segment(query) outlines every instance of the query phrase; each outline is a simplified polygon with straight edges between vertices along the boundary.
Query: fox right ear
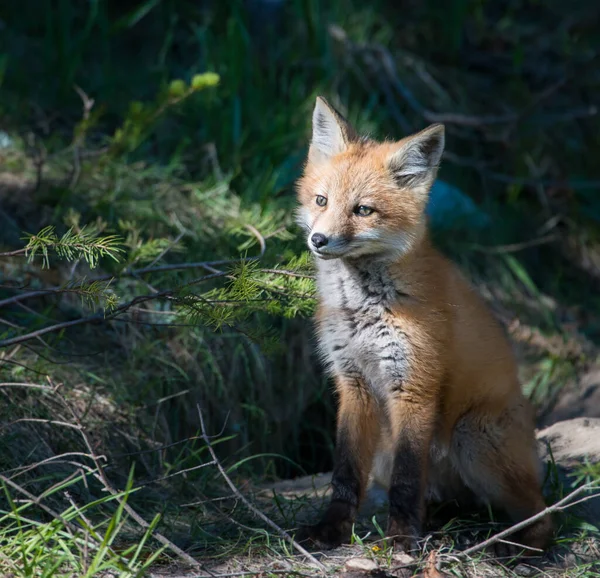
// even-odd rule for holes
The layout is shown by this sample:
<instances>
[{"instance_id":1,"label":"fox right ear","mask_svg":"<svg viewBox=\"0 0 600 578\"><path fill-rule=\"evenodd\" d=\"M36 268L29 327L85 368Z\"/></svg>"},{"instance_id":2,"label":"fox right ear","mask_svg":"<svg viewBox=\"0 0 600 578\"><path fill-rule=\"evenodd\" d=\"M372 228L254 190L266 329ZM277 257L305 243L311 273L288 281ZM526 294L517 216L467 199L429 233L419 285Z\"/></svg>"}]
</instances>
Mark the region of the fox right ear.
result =
<instances>
[{"instance_id":1,"label":"fox right ear","mask_svg":"<svg viewBox=\"0 0 600 578\"><path fill-rule=\"evenodd\" d=\"M444 149L444 126L440 124L434 124L418 133L400 141L400 146L391 156L388 160L388 166L392 173L396 182L399 187L416 188L423 186L430 186L435 178L436 174Z\"/></svg>"},{"instance_id":2,"label":"fox right ear","mask_svg":"<svg viewBox=\"0 0 600 578\"><path fill-rule=\"evenodd\" d=\"M309 161L316 163L322 162L330 158L347 150L350 143L355 137L353 129L340 113L335 110L324 98L319 96L317 97L312 119L312 138L309 150Z\"/></svg>"}]
</instances>

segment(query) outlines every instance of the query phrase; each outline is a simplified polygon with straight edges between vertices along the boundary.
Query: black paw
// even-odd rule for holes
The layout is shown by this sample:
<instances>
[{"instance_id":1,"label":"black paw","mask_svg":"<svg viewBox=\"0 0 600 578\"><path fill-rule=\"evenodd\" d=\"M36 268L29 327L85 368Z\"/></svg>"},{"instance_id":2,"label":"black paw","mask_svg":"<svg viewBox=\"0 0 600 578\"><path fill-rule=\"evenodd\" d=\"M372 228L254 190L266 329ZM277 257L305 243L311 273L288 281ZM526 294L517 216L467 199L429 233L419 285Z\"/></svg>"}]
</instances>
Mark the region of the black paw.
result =
<instances>
[{"instance_id":1,"label":"black paw","mask_svg":"<svg viewBox=\"0 0 600 578\"><path fill-rule=\"evenodd\" d=\"M395 550L409 553L419 549L418 542L420 535L419 529L414 525L392 518L389 519L386 535L390 541L392 541Z\"/></svg>"},{"instance_id":2,"label":"black paw","mask_svg":"<svg viewBox=\"0 0 600 578\"><path fill-rule=\"evenodd\" d=\"M352 529L352 521L345 521L334 523L323 521L313 525L301 526L295 536L295 540L300 543L312 546L318 549L331 549L350 541Z\"/></svg>"},{"instance_id":3,"label":"black paw","mask_svg":"<svg viewBox=\"0 0 600 578\"><path fill-rule=\"evenodd\" d=\"M507 536L505 541L500 541L492 545L493 552L496 557L506 559L512 558L516 560L522 557L533 557L543 555L544 551L552 543L553 525L550 516L547 516L518 532L512 535Z\"/></svg>"}]
</instances>

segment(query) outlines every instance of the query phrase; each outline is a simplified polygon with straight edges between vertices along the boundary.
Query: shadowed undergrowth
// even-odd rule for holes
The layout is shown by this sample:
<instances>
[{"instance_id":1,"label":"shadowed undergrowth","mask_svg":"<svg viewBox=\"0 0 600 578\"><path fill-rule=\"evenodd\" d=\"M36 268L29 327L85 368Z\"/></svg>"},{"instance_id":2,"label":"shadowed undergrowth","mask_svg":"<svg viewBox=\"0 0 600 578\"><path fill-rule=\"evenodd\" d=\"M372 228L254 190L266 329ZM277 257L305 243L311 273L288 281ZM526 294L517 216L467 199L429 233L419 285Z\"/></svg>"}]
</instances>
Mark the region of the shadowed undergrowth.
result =
<instances>
[{"instance_id":1,"label":"shadowed undergrowth","mask_svg":"<svg viewBox=\"0 0 600 578\"><path fill-rule=\"evenodd\" d=\"M470 197L479 212L463 218L436 196L434 237L479 286L516 341L525 387L545 420L564 388L576 387L579 374L596 362L600 327L598 124L598 14L593 2L570 7L558 2L452 2L445 9L428 2L358 4L347 0L331 2L289 0L268 17L258 11L260 2L24 2L1 8L0 94L0 274L0 382L44 387L3 386L0 467L5 484L5 570L28 576L50 575L59 568L91 577L103 565L141 573L155 541L123 505L132 505L162 535L198 557L282 549L282 544L240 511L234 500L223 500L223 480L215 471L199 433L198 406L202 407L210 434L221 432L214 447L237 486L248 493L256 482L330 469L336 406L315 354L309 317L315 307L311 265L293 221L294 184L303 163L315 94L325 94L362 131L394 139L433 122L445 122L448 142L439 181ZM289 529L296 523L274 501L272 514ZM41 558L47 544L61 544L65 544L60 557ZM52 514L21 493L9 481L43 500ZM84 550L81 528L99 545L94 552ZM97 465L101 465L117 496L108 496ZM168 547L158 559L176 555Z\"/></svg>"}]
</instances>

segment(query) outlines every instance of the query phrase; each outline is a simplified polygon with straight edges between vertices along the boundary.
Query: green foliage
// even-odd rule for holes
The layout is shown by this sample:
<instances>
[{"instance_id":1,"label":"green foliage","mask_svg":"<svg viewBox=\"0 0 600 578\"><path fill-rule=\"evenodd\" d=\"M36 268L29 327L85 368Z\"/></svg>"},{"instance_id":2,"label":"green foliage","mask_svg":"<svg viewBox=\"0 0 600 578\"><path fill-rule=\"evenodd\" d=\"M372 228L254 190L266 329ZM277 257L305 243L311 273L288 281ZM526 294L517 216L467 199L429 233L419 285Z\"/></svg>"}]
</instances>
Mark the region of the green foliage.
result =
<instances>
[{"instance_id":1,"label":"green foliage","mask_svg":"<svg viewBox=\"0 0 600 578\"><path fill-rule=\"evenodd\" d=\"M148 139L151 132L155 130L158 121L170 109L184 102L194 94L207 88L215 87L219 82L219 76L214 73L195 74L189 87L182 79L172 80L164 93L160 95L154 103L146 104L139 101L134 101L130 103L128 112L121 126L117 128L112 137L108 153L113 157L132 152Z\"/></svg>"},{"instance_id":2,"label":"green foliage","mask_svg":"<svg viewBox=\"0 0 600 578\"><path fill-rule=\"evenodd\" d=\"M45 227L36 234L27 234L25 238L28 241L25 250L30 262L39 254L41 254L43 267L48 268L50 263L49 258L49 252L54 251L60 258L70 261L82 259L93 269L97 266L100 258L107 257L118 263L122 250L120 237L113 235L101 236L101 231L98 226L94 225L85 226L78 230L71 228L60 237L56 233L53 224Z\"/></svg>"},{"instance_id":3,"label":"green foliage","mask_svg":"<svg viewBox=\"0 0 600 578\"><path fill-rule=\"evenodd\" d=\"M88 282L83 278L77 282L71 282L59 288L57 291L73 293L77 295L81 298L81 305L90 309L103 308L108 314L118 306L118 297L111 289L112 280L105 281L97 280Z\"/></svg>"},{"instance_id":4,"label":"green foliage","mask_svg":"<svg viewBox=\"0 0 600 578\"><path fill-rule=\"evenodd\" d=\"M544 409L591 354L588 340L600 340L593 271L600 206L593 178L597 163L599 116L588 114L598 83L593 57L598 50L573 7L535 4L536 22L531 24L529 3L461 1L443 9L431 2L417 3L293 0L282 3L281 21L272 29L240 0L99 2L25 0L3 6L0 42L0 117L7 132L0 148L0 161L16 182L0 183L0 243L18 251L20 231L41 231L27 237L28 260L2 259L1 300L40 290L41 297L2 308L2 340L57 326L61 329L9 350L0 365L2 380L48 381L73 397L120 487L127 487L130 460L144 480L162 480L127 496L160 518L170 535L181 533L204 552L229 554L239 531L207 499L222 496L212 469L178 473L201 463L206 449L197 444L197 402L205 409L210 431L227 433L219 448L226 467L243 479L298 474L299 467L318 472L331 467L335 413L331 391L314 353L313 327L305 321L315 307L312 261L293 222L294 182L303 167L315 94L326 94L362 132L395 139L429 124L433 115L447 116L448 146L441 176L470 196L492 217L489 230L441 237L443 245L484 288L505 319L539 331L535 347L522 343L532 368L524 382L533 401ZM14 419L64 420L64 408L38 388L5 397L0 462L6 469L77 448L71 436L40 422L11 424ZM0 539L12 564L17 558L30 575L51 575L58 563L83 575L89 570L59 518L50 524L31 515L31 503L12 501L22 515L7 507ZM95 502L85 491L77 510L60 508L61 516L92 527L103 547L93 551L94 567L125 571L110 546L125 544L131 571L142 572L149 543L129 533L123 512ZM555 232L561 243L527 246L527 242ZM101 324L87 311L103 307L109 320ZM33 469L27 483L36 488L46 476ZM250 539L252 549L271 539L263 531ZM73 472L67 469L46 474L52 482ZM564 346L547 350L543 342L564 339ZM95 324L60 327L90 316ZM575 73L564 82L565 61ZM573 340L578 354L564 353Z\"/></svg>"},{"instance_id":5,"label":"green foliage","mask_svg":"<svg viewBox=\"0 0 600 578\"><path fill-rule=\"evenodd\" d=\"M131 473L125 491L89 502L80 506L70 496L69 491L82 480L82 476L75 477L45 493L47 498L60 491L66 492L72 503L49 521L40 521L35 513L36 505L33 501L17 500L6 483L2 483L8 509L0 509L0 541L2 545L2 555L0 559L0 570L3 574L26 578L50 578L54 576L77 576L88 578L103 576L108 572L115 572L123 578L141 576L162 554L165 547L152 547L152 535L161 517L156 516L137 540L125 549L115 547L121 535L130 531L127 527L129 521L124 509L126 503L134 489L132 485L133 479ZM101 523L90 522L97 512L104 510ZM114 501L118 501L117 508L109 508Z\"/></svg>"}]
</instances>

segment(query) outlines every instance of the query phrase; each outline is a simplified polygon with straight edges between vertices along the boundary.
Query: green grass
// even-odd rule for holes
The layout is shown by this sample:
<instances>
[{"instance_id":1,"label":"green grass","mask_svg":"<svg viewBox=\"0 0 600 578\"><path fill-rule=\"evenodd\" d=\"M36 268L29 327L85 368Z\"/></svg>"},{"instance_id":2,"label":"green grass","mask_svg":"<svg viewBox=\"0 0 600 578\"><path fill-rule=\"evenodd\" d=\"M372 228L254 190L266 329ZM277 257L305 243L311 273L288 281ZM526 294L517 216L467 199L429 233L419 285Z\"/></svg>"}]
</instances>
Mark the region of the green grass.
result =
<instances>
[{"instance_id":1,"label":"green grass","mask_svg":"<svg viewBox=\"0 0 600 578\"><path fill-rule=\"evenodd\" d=\"M192 469L209 459L199 434L198 403L204 411L210 433L223 432L217 450L234 481L249 493L255 482L330 469L334 442L335 403L313 350L311 265L293 220L294 182L302 170L315 94L325 94L361 131L395 139L443 117L449 144L439 178L468 194L491 219L484 229L448 222L433 235L477 284L518 341L524 384L542 414L550 409L565 383L597 358L600 329L597 172L599 117L593 111L600 81L594 63L600 41L592 3L456 1L444 8L432 2L405 3L287 0L275 30L242 2L153 0L109 1L27 0L0 8L0 251L20 251L30 242L28 253L0 257L0 302L25 292L54 289L45 296L0 306L0 341L88 316L93 320L0 349L0 382L38 384L48 389L2 388L0 469L4 472L50 459L47 464L19 471L18 484L38 497L73 474L88 458L56 459L66 452L89 453L76 428L30 420L73 421L55 387L90 435L96 452L108 456L106 473L115 488L139 488L126 494L128 503L157 523L155 530L200 558L285 549L270 533L223 498L223 482L211 467ZM89 519L101 547L85 549L62 522L5 488L2 571L13 572L22 563L24 576L93 575L102 565L137 576L160 545L94 482L73 477L69 484L77 509L60 490L43 498L66 521ZM293 501L268 510L291 529L302 504ZM168 266L256 257L260 260L175 269Z\"/></svg>"}]
</instances>

